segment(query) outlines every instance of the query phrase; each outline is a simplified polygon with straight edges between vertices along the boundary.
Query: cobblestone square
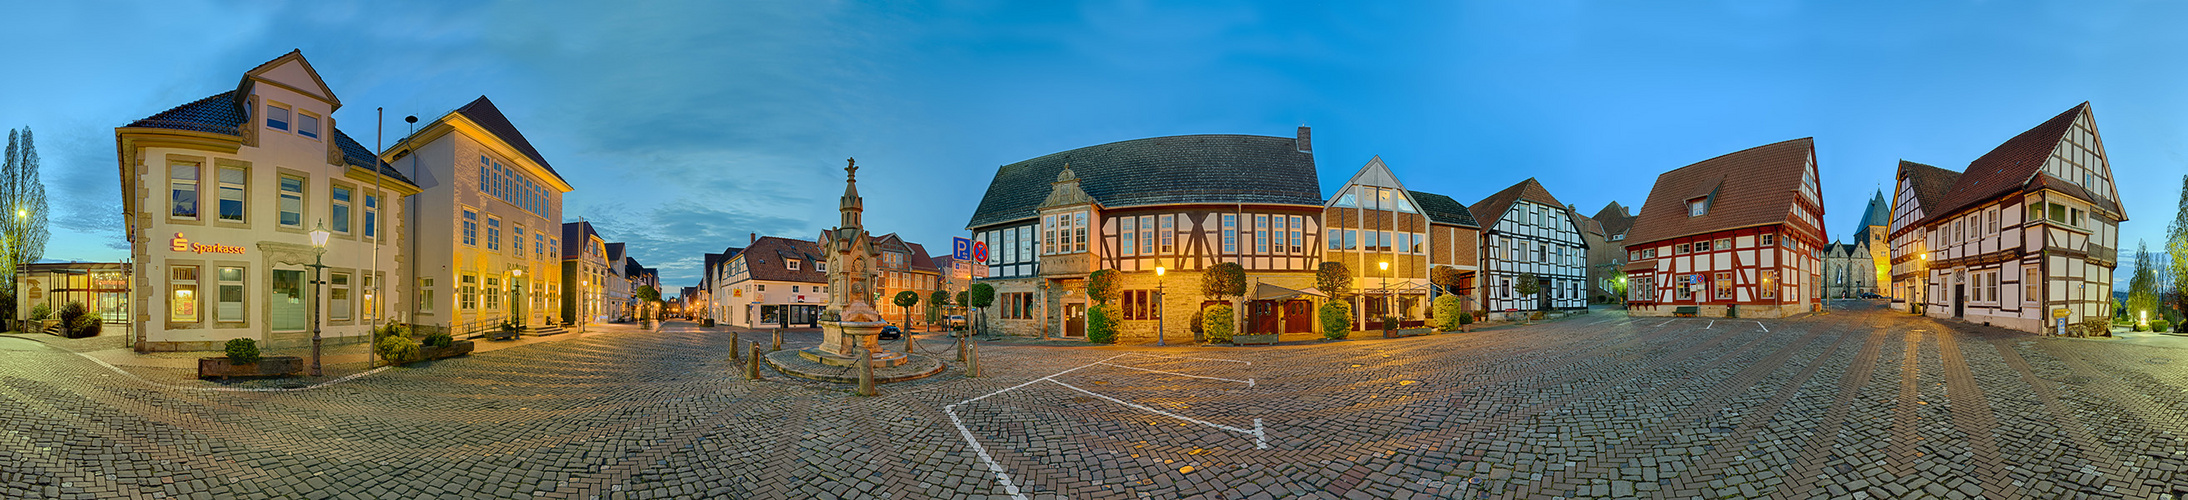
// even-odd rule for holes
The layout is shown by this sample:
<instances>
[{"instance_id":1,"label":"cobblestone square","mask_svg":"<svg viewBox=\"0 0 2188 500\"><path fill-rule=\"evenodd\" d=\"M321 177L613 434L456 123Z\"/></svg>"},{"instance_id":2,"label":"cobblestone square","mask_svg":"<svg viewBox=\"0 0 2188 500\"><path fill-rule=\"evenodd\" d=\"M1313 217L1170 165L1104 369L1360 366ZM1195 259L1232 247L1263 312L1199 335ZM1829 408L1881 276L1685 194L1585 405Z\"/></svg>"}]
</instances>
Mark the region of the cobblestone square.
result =
<instances>
[{"instance_id":1,"label":"cobblestone square","mask_svg":"<svg viewBox=\"0 0 2188 500\"><path fill-rule=\"evenodd\" d=\"M2174 498L2187 488L2183 414L2188 408L2186 343L2040 338L1976 325L1945 323L1856 304L1855 309L1784 320L1629 318L1613 310L1530 326L1421 337L1253 347L1071 347L1012 341L981 345L983 378L965 378L955 363L941 376L883 387L881 397L853 397L845 387L788 378L747 381L730 354L730 333L684 325L514 347L378 372L301 390L260 391L108 366L27 336L0 340L0 498L20 498L1695 498L1937 497L1942 498ZM921 348L950 357L948 339L929 335ZM816 333L790 333L784 348L815 344Z\"/></svg>"}]
</instances>

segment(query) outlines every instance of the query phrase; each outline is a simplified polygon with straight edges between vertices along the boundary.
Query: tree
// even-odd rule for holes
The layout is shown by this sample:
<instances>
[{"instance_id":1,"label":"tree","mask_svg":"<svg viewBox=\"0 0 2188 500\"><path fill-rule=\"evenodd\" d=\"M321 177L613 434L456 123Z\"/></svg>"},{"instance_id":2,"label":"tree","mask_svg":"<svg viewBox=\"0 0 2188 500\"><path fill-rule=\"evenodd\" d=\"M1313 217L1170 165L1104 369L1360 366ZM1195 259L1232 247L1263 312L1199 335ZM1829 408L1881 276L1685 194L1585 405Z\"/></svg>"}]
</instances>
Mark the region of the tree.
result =
<instances>
[{"instance_id":1,"label":"tree","mask_svg":"<svg viewBox=\"0 0 2188 500\"><path fill-rule=\"evenodd\" d=\"M933 291L928 299L929 322L933 322L943 320L942 316L946 314L944 308L951 303L949 293L942 290Z\"/></svg>"},{"instance_id":2,"label":"tree","mask_svg":"<svg viewBox=\"0 0 2188 500\"><path fill-rule=\"evenodd\" d=\"M2183 176L2182 192L2175 218L2168 226L2166 251L2170 258L2172 304L2176 314L2188 312L2188 176ZM2175 328L2188 328L2187 322Z\"/></svg>"},{"instance_id":3,"label":"tree","mask_svg":"<svg viewBox=\"0 0 2188 500\"><path fill-rule=\"evenodd\" d=\"M1212 266L1201 275L1201 289L1204 296L1211 300L1222 300L1227 297L1242 297L1246 292L1245 274L1242 265L1232 262L1224 262ZM1238 330L1236 323L1239 319L1235 313L1237 306L1235 298L1231 306L1222 306L1222 312L1210 312L1204 316L1204 321L1211 324L1219 320L1232 322L1232 327L1223 331L1225 341L1230 333ZM1218 330L1206 329L1209 340L1215 340Z\"/></svg>"},{"instance_id":4,"label":"tree","mask_svg":"<svg viewBox=\"0 0 2188 500\"><path fill-rule=\"evenodd\" d=\"M993 304L995 296L995 290L991 285L984 283L976 283L970 287L968 299L964 304L981 310L979 327L985 329L985 308Z\"/></svg>"},{"instance_id":5,"label":"tree","mask_svg":"<svg viewBox=\"0 0 2188 500\"><path fill-rule=\"evenodd\" d=\"M641 305L641 319L650 319L649 311L656 305L661 302L661 297L658 290L653 285L643 285L634 294Z\"/></svg>"},{"instance_id":6,"label":"tree","mask_svg":"<svg viewBox=\"0 0 2188 500\"><path fill-rule=\"evenodd\" d=\"M1432 284L1440 287L1445 294L1457 294L1466 273L1454 267L1439 266L1433 268L1430 276Z\"/></svg>"},{"instance_id":7,"label":"tree","mask_svg":"<svg viewBox=\"0 0 2188 500\"><path fill-rule=\"evenodd\" d=\"M1612 300L1616 303L1623 303L1626 299L1628 291L1628 276L1624 271L1614 269L1608 276L1609 283L1613 296Z\"/></svg>"},{"instance_id":8,"label":"tree","mask_svg":"<svg viewBox=\"0 0 2188 500\"><path fill-rule=\"evenodd\" d=\"M902 309L904 318L904 328L910 329L910 308L918 303L920 299L919 294L914 291L907 290L900 292L893 297L892 302L897 305Z\"/></svg>"},{"instance_id":9,"label":"tree","mask_svg":"<svg viewBox=\"0 0 2188 500\"><path fill-rule=\"evenodd\" d=\"M2134 256L2134 270L2129 282L2129 294L2122 310L2127 319L2141 324L2159 305L2159 291L2157 287L2157 270L2153 268L2154 256L2147 249L2146 243L2138 241L2138 248Z\"/></svg>"},{"instance_id":10,"label":"tree","mask_svg":"<svg viewBox=\"0 0 2188 500\"><path fill-rule=\"evenodd\" d=\"M44 187L39 176L39 156L36 151L31 129L25 127L19 131L10 130L8 143L0 163L0 205L13 214L0 217L0 260L0 318L13 319L16 301L15 292L19 267L41 259L48 236L48 207Z\"/></svg>"},{"instance_id":11,"label":"tree","mask_svg":"<svg viewBox=\"0 0 2188 500\"><path fill-rule=\"evenodd\" d=\"M1088 297L1100 304L1107 304L1115 295L1115 280L1117 272L1110 269L1102 269L1092 272L1086 279L1085 290Z\"/></svg>"},{"instance_id":12,"label":"tree","mask_svg":"<svg viewBox=\"0 0 2188 500\"><path fill-rule=\"evenodd\" d=\"M1318 266L1315 276L1316 288L1327 295L1333 301L1345 300L1349 297L1352 287L1353 277L1347 266L1340 262L1323 262Z\"/></svg>"},{"instance_id":13,"label":"tree","mask_svg":"<svg viewBox=\"0 0 2188 500\"><path fill-rule=\"evenodd\" d=\"M1517 293L1523 297L1532 297L1543 291L1539 283L1539 279L1532 273L1524 273L1519 276L1514 285ZM1538 309L1546 309L1547 304L1538 298Z\"/></svg>"}]
</instances>

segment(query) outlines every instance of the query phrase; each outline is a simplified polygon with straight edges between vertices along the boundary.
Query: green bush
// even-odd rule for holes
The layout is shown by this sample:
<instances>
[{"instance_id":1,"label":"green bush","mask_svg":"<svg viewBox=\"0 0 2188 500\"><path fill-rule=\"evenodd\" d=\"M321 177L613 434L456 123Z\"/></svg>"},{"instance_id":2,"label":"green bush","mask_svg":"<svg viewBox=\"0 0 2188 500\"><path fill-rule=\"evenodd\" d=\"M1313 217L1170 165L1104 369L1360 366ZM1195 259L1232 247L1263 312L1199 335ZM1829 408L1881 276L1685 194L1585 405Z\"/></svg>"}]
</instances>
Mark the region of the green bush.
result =
<instances>
[{"instance_id":1,"label":"green bush","mask_svg":"<svg viewBox=\"0 0 2188 500\"><path fill-rule=\"evenodd\" d=\"M1209 342L1229 343L1236 330L1234 309L1228 305L1215 305L1202 310L1203 319L1202 328Z\"/></svg>"},{"instance_id":2,"label":"green bush","mask_svg":"<svg viewBox=\"0 0 2188 500\"><path fill-rule=\"evenodd\" d=\"M388 336L382 338L375 343L375 351L383 360L389 363L399 363L408 361L415 358L419 351L419 344L405 336Z\"/></svg>"},{"instance_id":3,"label":"green bush","mask_svg":"<svg viewBox=\"0 0 2188 500\"><path fill-rule=\"evenodd\" d=\"M262 355L254 339L244 338L237 338L226 341L225 352L232 365L244 365L256 363L262 359Z\"/></svg>"},{"instance_id":4,"label":"green bush","mask_svg":"<svg viewBox=\"0 0 2188 500\"><path fill-rule=\"evenodd\" d=\"M2157 332L2168 332L2172 331L2172 325L2170 322L2163 320L2156 320L2151 322L2152 331Z\"/></svg>"},{"instance_id":5,"label":"green bush","mask_svg":"<svg viewBox=\"0 0 2188 500\"><path fill-rule=\"evenodd\" d=\"M63 306L59 312L59 319L64 335L70 332L77 323L77 319L86 315L85 307L81 303L75 302L69 302Z\"/></svg>"},{"instance_id":6,"label":"green bush","mask_svg":"<svg viewBox=\"0 0 2188 500\"><path fill-rule=\"evenodd\" d=\"M408 325L400 323L389 323L381 327L374 332L374 341L390 336L407 336L411 333L411 329Z\"/></svg>"},{"instance_id":7,"label":"green bush","mask_svg":"<svg viewBox=\"0 0 2188 500\"><path fill-rule=\"evenodd\" d=\"M1114 305L1102 304L1094 307L1087 311L1087 338L1089 342L1100 344L1112 344L1116 342L1117 333L1116 320L1118 315Z\"/></svg>"},{"instance_id":8,"label":"green bush","mask_svg":"<svg viewBox=\"0 0 2188 500\"><path fill-rule=\"evenodd\" d=\"M1401 324L1401 318L1397 316L1383 316L1380 318L1382 330L1386 331L1390 331L1398 329Z\"/></svg>"},{"instance_id":9,"label":"green bush","mask_svg":"<svg viewBox=\"0 0 2188 500\"><path fill-rule=\"evenodd\" d=\"M1469 312L1461 312L1458 316L1459 325L1472 325L1475 321L1474 316Z\"/></svg>"},{"instance_id":10,"label":"green bush","mask_svg":"<svg viewBox=\"0 0 2188 500\"><path fill-rule=\"evenodd\" d=\"M1192 315L1189 321L1189 330L1197 336L1203 335L1205 331L1203 327L1203 312L1196 310Z\"/></svg>"},{"instance_id":11,"label":"green bush","mask_svg":"<svg viewBox=\"0 0 2188 500\"><path fill-rule=\"evenodd\" d=\"M436 332L425 337L423 344L432 347L447 347L451 346L454 340L451 334L444 332Z\"/></svg>"},{"instance_id":12,"label":"green bush","mask_svg":"<svg viewBox=\"0 0 2188 500\"><path fill-rule=\"evenodd\" d=\"M2137 332L2143 332L2148 330L2143 324L2139 323L2133 323L2131 329L2132 331Z\"/></svg>"},{"instance_id":13,"label":"green bush","mask_svg":"<svg viewBox=\"0 0 2188 500\"><path fill-rule=\"evenodd\" d=\"M49 305L41 303L32 308L29 319L35 321L41 321L46 319L52 315L53 311Z\"/></svg>"},{"instance_id":14,"label":"green bush","mask_svg":"<svg viewBox=\"0 0 2188 500\"><path fill-rule=\"evenodd\" d=\"M1459 322L1462 304L1457 295L1446 294L1436 298L1432 303L1435 316L1441 320L1439 329L1446 332L1458 330L1463 323Z\"/></svg>"},{"instance_id":15,"label":"green bush","mask_svg":"<svg viewBox=\"0 0 2188 500\"><path fill-rule=\"evenodd\" d=\"M1351 314L1348 303L1333 301L1325 304L1319 308L1319 320L1322 334L1327 338L1333 340L1340 340L1349 336L1351 319Z\"/></svg>"},{"instance_id":16,"label":"green bush","mask_svg":"<svg viewBox=\"0 0 2188 500\"><path fill-rule=\"evenodd\" d=\"M86 338L96 336L100 333L103 323L100 317L93 315L84 315L76 318L73 323L66 327L67 338Z\"/></svg>"}]
</instances>

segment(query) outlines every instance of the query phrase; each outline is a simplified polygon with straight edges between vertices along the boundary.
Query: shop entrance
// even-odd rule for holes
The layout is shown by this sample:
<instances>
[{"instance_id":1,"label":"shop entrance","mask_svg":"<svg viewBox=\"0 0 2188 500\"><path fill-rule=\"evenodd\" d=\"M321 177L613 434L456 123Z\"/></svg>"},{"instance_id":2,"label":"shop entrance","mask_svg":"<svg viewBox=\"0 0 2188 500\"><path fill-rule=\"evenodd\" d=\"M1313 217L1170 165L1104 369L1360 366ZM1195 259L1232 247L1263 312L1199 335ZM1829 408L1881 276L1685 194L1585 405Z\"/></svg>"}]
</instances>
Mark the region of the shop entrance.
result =
<instances>
[{"instance_id":1,"label":"shop entrance","mask_svg":"<svg viewBox=\"0 0 2188 500\"><path fill-rule=\"evenodd\" d=\"M1065 337L1082 337L1086 335L1085 313L1086 305L1082 303L1068 303L1063 305L1065 328Z\"/></svg>"}]
</instances>

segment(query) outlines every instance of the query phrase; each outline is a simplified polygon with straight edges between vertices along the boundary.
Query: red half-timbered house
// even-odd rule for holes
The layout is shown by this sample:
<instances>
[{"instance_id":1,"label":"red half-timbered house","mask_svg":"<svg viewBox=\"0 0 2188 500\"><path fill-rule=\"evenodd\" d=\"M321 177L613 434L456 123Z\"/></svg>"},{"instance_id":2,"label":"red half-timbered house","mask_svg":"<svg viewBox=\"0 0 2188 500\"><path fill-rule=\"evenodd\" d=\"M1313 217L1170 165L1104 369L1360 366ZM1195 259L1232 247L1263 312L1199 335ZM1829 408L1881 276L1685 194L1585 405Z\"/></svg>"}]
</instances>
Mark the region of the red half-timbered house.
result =
<instances>
[{"instance_id":1,"label":"red half-timbered house","mask_svg":"<svg viewBox=\"0 0 2188 500\"><path fill-rule=\"evenodd\" d=\"M1779 317L1812 310L1817 303L1821 248L1826 242L1813 139L1801 138L1735 152L1660 174L1630 233L1625 247L1630 263L1623 268L1629 274L1629 313L1640 316L1666 316L1681 313L1721 317Z\"/></svg>"}]
</instances>

